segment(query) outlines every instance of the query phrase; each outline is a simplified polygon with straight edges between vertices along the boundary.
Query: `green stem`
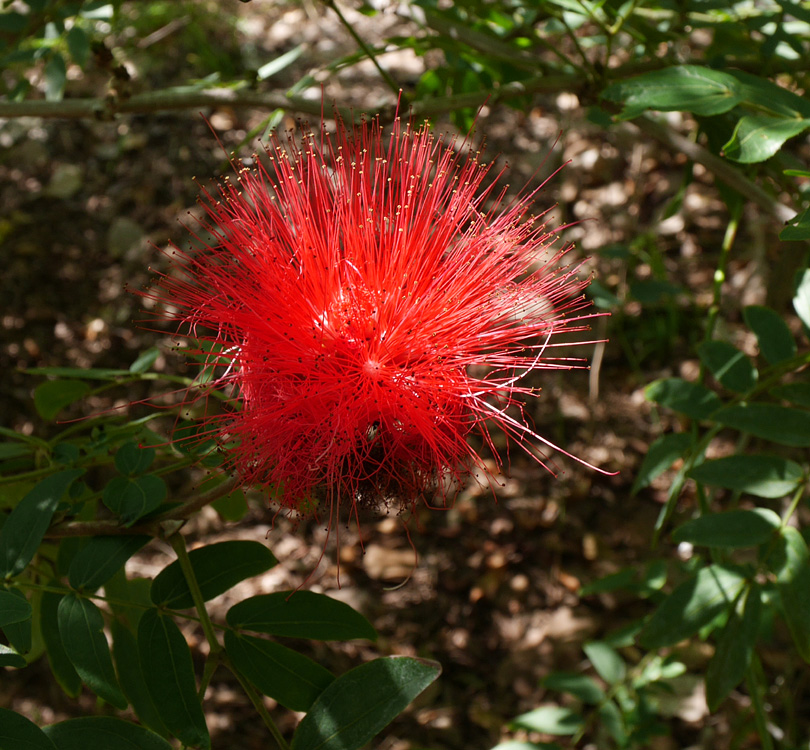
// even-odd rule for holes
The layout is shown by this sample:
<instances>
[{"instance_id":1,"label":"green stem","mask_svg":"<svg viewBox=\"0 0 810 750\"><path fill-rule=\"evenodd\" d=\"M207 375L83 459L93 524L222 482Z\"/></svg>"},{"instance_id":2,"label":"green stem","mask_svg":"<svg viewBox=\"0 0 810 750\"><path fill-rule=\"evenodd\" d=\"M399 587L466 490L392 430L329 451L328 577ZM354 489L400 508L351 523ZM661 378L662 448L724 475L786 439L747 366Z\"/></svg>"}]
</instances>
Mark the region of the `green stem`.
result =
<instances>
[{"instance_id":1,"label":"green stem","mask_svg":"<svg viewBox=\"0 0 810 750\"><path fill-rule=\"evenodd\" d=\"M346 29L360 48L366 55L378 71L385 82L395 95L399 96L401 88L384 68L380 64L373 51L357 33L353 27L344 16L334 0L324 0L326 5L333 10L338 17L341 23Z\"/></svg>"},{"instance_id":2,"label":"green stem","mask_svg":"<svg viewBox=\"0 0 810 750\"><path fill-rule=\"evenodd\" d=\"M783 515L781 527L785 528L796 511L799 504L805 493L805 486L803 483L796 491L791 501L791 504Z\"/></svg>"},{"instance_id":3,"label":"green stem","mask_svg":"<svg viewBox=\"0 0 810 750\"><path fill-rule=\"evenodd\" d=\"M720 309L722 293L722 286L726 279L726 271L728 260L739 226L743 205L743 201L737 200L731 208L731 216L725 232L718 264L714 274L713 299L708 316L704 341L712 340L717 319Z\"/></svg>"},{"instance_id":4,"label":"green stem","mask_svg":"<svg viewBox=\"0 0 810 750\"><path fill-rule=\"evenodd\" d=\"M218 654L210 654L206 660L203 675L198 692L198 697L201 703L203 699L208 686L217 668L221 662L220 656L221 652L216 653Z\"/></svg>"},{"instance_id":5,"label":"green stem","mask_svg":"<svg viewBox=\"0 0 810 750\"><path fill-rule=\"evenodd\" d=\"M762 750L773 750L773 742L767 727L767 718L761 693L764 674L758 656L754 653L751 657L751 662L746 672L746 682L751 700L755 722L760 739Z\"/></svg>"},{"instance_id":6,"label":"green stem","mask_svg":"<svg viewBox=\"0 0 810 750\"><path fill-rule=\"evenodd\" d=\"M172 547L176 554L194 602L195 607L200 617L200 622L204 632L210 648L210 653L213 657L222 651L222 647L217 639L212 622L206 608L205 603L188 554L184 538L181 533L175 533L169 539Z\"/></svg>"},{"instance_id":7,"label":"green stem","mask_svg":"<svg viewBox=\"0 0 810 750\"><path fill-rule=\"evenodd\" d=\"M237 679L276 741L279 747L283 750L289 750L289 746L272 718L262 700L261 696L233 665L227 663L228 666Z\"/></svg>"}]
</instances>

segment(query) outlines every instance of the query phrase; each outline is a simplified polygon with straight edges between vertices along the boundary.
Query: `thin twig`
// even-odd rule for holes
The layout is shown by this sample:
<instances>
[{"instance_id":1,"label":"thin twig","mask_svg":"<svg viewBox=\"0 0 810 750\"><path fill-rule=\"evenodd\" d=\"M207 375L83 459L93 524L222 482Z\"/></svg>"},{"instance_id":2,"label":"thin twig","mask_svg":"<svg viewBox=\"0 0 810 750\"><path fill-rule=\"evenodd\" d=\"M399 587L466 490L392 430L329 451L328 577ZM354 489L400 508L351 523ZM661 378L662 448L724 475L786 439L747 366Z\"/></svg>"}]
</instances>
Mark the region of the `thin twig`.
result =
<instances>
[{"instance_id":1,"label":"thin twig","mask_svg":"<svg viewBox=\"0 0 810 750\"><path fill-rule=\"evenodd\" d=\"M225 88L190 90L182 89L167 89L138 94L125 99L115 97L64 99L60 101L37 100L14 102L0 102L0 118L6 118L30 116L34 117L76 119L91 118L104 120L111 119L116 115L191 109L201 109L226 105L233 107L253 107L267 109L282 109L320 117L322 110L321 99L307 99L297 96L288 96L277 91L263 92ZM337 107L340 116L349 121L353 120L353 109L346 107Z\"/></svg>"},{"instance_id":2,"label":"thin twig","mask_svg":"<svg viewBox=\"0 0 810 750\"><path fill-rule=\"evenodd\" d=\"M399 95L401 87L397 84L388 72L381 66L374 53L345 17L334 0L324 0L325 5L333 10L342 24L375 67L385 82L395 95Z\"/></svg>"}]
</instances>

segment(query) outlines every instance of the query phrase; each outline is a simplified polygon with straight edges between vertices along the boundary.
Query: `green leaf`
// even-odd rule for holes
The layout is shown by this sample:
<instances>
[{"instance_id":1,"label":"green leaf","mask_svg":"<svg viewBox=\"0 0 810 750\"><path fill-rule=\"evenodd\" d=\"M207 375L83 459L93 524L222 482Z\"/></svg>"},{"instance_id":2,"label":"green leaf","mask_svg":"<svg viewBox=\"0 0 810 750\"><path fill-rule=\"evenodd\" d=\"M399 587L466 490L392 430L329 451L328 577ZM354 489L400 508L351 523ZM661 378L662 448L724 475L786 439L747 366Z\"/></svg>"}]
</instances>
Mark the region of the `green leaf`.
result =
<instances>
[{"instance_id":1,"label":"green leaf","mask_svg":"<svg viewBox=\"0 0 810 750\"><path fill-rule=\"evenodd\" d=\"M584 597L599 593L605 593L624 589L628 588L637 583L638 570L633 567L627 567L584 585L580 589L579 596Z\"/></svg>"},{"instance_id":2,"label":"green leaf","mask_svg":"<svg viewBox=\"0 0 810 750\"><path fill-rule=\"evenodd\" d=\"M269 570L277 564L277 560L265 545L255 541L227 541L209 545L190 551L189 557L204 600L207 601L226 591L241 581ZM195 605L179 561L176 560L161 571L152 584L150 595L152 602L159 606L174 609L185 609Z\"/></svg>"},{"instance_id":3,"label":"green leaf","mask_svg":"<svg viewBox=\"0 0 810 750\"><path fill-rule=\"evenodd\" d=\"M798 214L788 221L786 227L780 232L779 238L784 241L802 241L810 239L810 208L808 208Z\"/></svg>"},{"instance_id":4,"label":"green leaf","mask_svg":"<svg viewBox=\"0 0 810 750\"><path fill-rule=\"evenodd\" d=\"M88 542L77 554L70 565L68 576L71 587L79 590L94 591L106 583L126 562L134 554L150 541L151 537L147 536L99 536L91 538Z\"/></svg>"},{"instance_id":5,"label":"green leaf","mask_svg":"<svg viewBox=\"0 0 810 750\"><path fill-rule=\"evenodd\" d=\"M92 602L70 594L65 596L59 604L57 614L59 631L65 651L80 677L96 694L114 706L123 710L128 704L119 687L112 664L109 647L103 631L104 625L102 614Z\"/></svg>"},{"instance_id":6,"label":"green leaf","mask_svg":"<svg viewBox=\"0 0 810 750\"><path fill-rule=\"evenodd\" d=\"M44 731L58 750L172 750L172 746L167 741L144 727L117 718L104 716L96 716L72 719L48 726Z\"/></svg>"},{"instance_id":7,"label":"green leaf","mask_svg":"<svg viewBox=\"0 0 810 750\"><path fill-rule=\"evenodd\" d=\"M129 372L135 374L141 374L147 372L152 366L160 355L160 349L157 347L150 347L139 355L129 368Z\"/></svg>"},{"instance_id":8,"label":"green leaf","mask_svg":"<svg viewBox=\"0 0 810 750\"><path fill-rule=\"evenodd\" d=\"M62 409L85 396L90 389L87 383L75 380L55 380L41 383L34 391L34 405L40 416L47 420L53 420Z\"/></svg>"},{"instance_id":9,"label":"green leaf","mask_svg":"<svg viewBox=\"0 0 810 750\"><path fill-rule=\"evenodd\" d=\"M212 502L212 506L225 521L236 522L242 520L249 510L243 490L238 488L227 495Z\"/></svg>"},{"instance_id":10,"label":"green leaf","mask_svg":"<svg viewBox=\"0 0 810 750\"><path fill-rule=\"evenodd\" d=\"M584 645L583 649L599 675L606 682L610 685L614 685L623 681L626 675L626 667L624 662L617 652L607 644L602 642L591 642Z\"/></svg>"},{"instance_id":11,"label":"green leaf","mask_svg":"<svg viewBox=\"0 0 810 750\"><path fill-rule=\"evenodd\" d=\"M769 394L775 398L789 401L800 406L810 408L810 383L791 383L775 387L769 391Z\"/></svg>"},{"instance_id":12,"label":"green leaf","mask_svg":"<svg viewBox=\"0 0 810 750\"><path fill-rule=\"evenodd\" d=\"M761 354L769 364L774 365L794 357L797 350L794 338L790 330L781 315L771 308L760 306L749 306L744 309L743 313L746 324L756 334Z\"/></svg>"},{"instance_id":13,"label":"green leaf","mask_svg":"<svg viewBox=\"0 0 810 750\"><path fill-rule=\"evenodd\" d=\"M794 309L802 322L807 329L810 329L810 269L806 269L796 274L795 293L793 300Z\"/></svg>"},{"instance_id":14,"label":"green leaf","mask_svg":"<svg viewBox=\"0 0 810 750\"><path fill-rule=\"evenodd\" d=\"M13 711L0 707L0 750L57 750L54 744L43 731L28 719Z\"/></svg>"},{"instance_id":15,"label":"green leaf","mask_svg":"<svg viewBox=\"0 0 810 750\"><path fill-rule=\"evenodd\" d=\"M133 478L115 477L104 488L102 499L105 505L111 510L120 516L122 523L126 526L132 525L140 518L159 507L165 499L167 494L167 488L165 482L159 477L152 474L149 474Z\"/></svg>"},{"instance_id":16,"label":"green leaf","mask_svg":"<svg viewBox=\"0 0 810 750\"><path fill-rule=\"evenodd\" d=\"M156 454L155 449L150 447L143 448L138 446L135 442L129 441L120 447L115 456L115 464L116 468L122 475L129 476L136 476L144 474L149 468L153 462Z\"/></svg>"},{"instance_id":17,"label":"green leaf","mask_svg":"<svg viewBox=\"0 0 810 750\"><path fill-rule=\"evenodd\" d=\"M22 593L17 590L9 590L0 588L0 627L4 627L10 624L22 622L32 617L32 607Z\"/></svg>"},{"instance_id":18,"label":"green leaf","mask_svg":"<svg viewBox=\"0 0 810 750\"><path fill-rule=\"evenodd\" d=\"M105 593L110 599L109 604L111 609L120 621L127 625L132 632L136 632L141 615L150 608L152 604L149 593L153 579L139 578L127 578L125 571L122 567L105 584Z\"/></svg>"},{"instance_id":19,"label":"green leaf","mask_svg":"<svg viewBox=\"0 0 810 750\"><path fill-rule=\"evenodd\" d=\"M441 665L431 661L409 657L384 657L368 662L345 673L332 682L321 694L296 729L290 750L357 750L362 747L404 710L410 702L441 674Z\"/></svg>"},{"instance_id":20,"label":"green leaf","mask_svg":"<svg viewBox=\"0 0 810 750\"><path fill-rule=\"evenodd\" d=\"M624 719L621 712L615 702L611 700L604 703L598 708L598 712L602 725L616 742L620 748L627 747L628 743L628 737Z\"/></svg>"},{"instance_id":21,"label":"green leaf","mask_svg":"<svg viewBox=\"0 0 810 750\"><path fill-rule=\"evenodd\" d=\"M300 44L295 47L261 66L256 73L257 80L263 81L273 76L290 65L303 54L306 48L305 44Z\"/></svg>"},{"instance_id":22,"label":"green leaf","mask_svg":"<svg viewBox=\"0 0 810 750\"><path fill-rule=\"evenodd\" d=\"M572 709L551 705L545 705L517 717L509 723L509 728L513 730L518 729L523 729L540 732L546 734L563 736L576 734L585 725L583 717Z\"/></svg>"},{"instance_id":23,"label":"green leaf","mask_svg":"<svg viewBox=\"0 0 810 750\"><path fill-rule=\"evenodd\" d=\"M717 513L711 513L688 521L673 532L673 540L678 543L689 542L696 545L712 547L733 548L755 547L768 541L781 524L779 516L771 510L763 508L758 508L751 510L734 510Z\"/></svg>"},{"instance_id":24,"label":"green leaf","mask_svg":"<svg viewBox=\"0 0 810 750\"><path fill-rule=\"evenodd\" d=\"M738 81L729 74L699 66L686 65L671 67L643 74L628 80L615 83L607 87L602 94L603 98L625 105L620 119L632 119L648 109L663 111L688 111L700 115L711 116L729 111L742 100Z\"/></svg>"},{"instance_id":25,"label":"green leaf","mask_svg":"<svg viewBox=\"0 0 810 750\"><path fill-rule=\"evenodd\" d=\"M566 672L552 672L543 681L543 687L549 690L553 690L571 694L585 703L598 704L605 698L604 690L591 678L583 674Z\"/></svg>"},{"instance_id":26,"label":"green leaf","mask_svg":"<svg viewBox=\"0 0 810 750\"><path fill-rule=\"evenodd\" d=\"M74 25L68 32L66 36L66 40L70 54L76 64L83 68L87 64L90 54L90 42L87 34L79 25Z\"/></svg>"},{"instance_id":27,"label":"green leaf","mask_svg":"<svg viewBox=\"0 0 810 750\"><path fill-rule=\"evenodd\" d=\"M24 668L27 664L26 659L15 650L9 646L0 643L0 667Z\"/></svg>"},{"instance_id":28,"label":"green leaf","mask_svg":"<svg viewBox=\"0 0 810 750\"><path fill-rule=\"evenodd\" d=\"M810 664L810 554L805 541L797 529L789 526L784 526L776 548L767 561L770 568L776 575L776 584L785 617L797 649L802 658Z\"/></svg>"},{"instance_id":29,"label":"green leaf","mask_svg":"<svg viewBox=\"0 0 810 750\"><path fill-rule=\"evenodd\" d=\"M65 650L58 626L58 607L64 595L45 591L41 603L41 615L40 626L52 674L67 695L73 698L77 697L81 689L81 680Z\"/></svg>"},{"instance_id":30,"label":"green leaf","mask_svg":"<svg viewBox=\"0 0 810 750\"><path fill-rule=\"evenodd\" d=\"M649 400L684 414L694 419L704 419L721 407L722 403L718 396L707 388L699 384L689 382L679 378L671 378L653 381L645 389L645 397Z\"/></svg>"},{"instance_id":31,"label":"green leaf","mask_svg":"<svg viewBox=\"0 0 810 750\"><path fill-rule=\"evenodd\" d=\"M529 742L510 740L496 745L492 750L564 750L558 743L539 742Z\"/></svg>"},{"instance_id":32,"label":"green leaf","mask_svg":"<svg viewBox=\"0 0 810 750\"><path fill-rule=\"evenodd\" d=\"M735 569L715 564L700 569L696 575L683 582L664 600L645 625L639 635L639 642L644 648L655 649L672 645L693 635L730 607L745 584L745 578Z\"/></svg>"},{"instance_id":33,"label":"green leaf","mask_svg":"<svg viewBox=\"0 0 810 750\"><path fill-rule=\"evenodd\" d=\"M726 426L779 444L797 447L810 447L810 412L793 408L767 404L751 404L739 404L726 407L716 412L713 417L717 422Z\"/></svg>"},{"instance_id":34,"label":"green leaf","mask_svg":"<svg viewBox=\"0 0 810 750\"><path fill-rule=\"evenodd\" d=\"M798 484L804 477L803 470L797 463L778 456L766 455L735 455L707 461L689 471L688 476L696 481L713 486L717 486L765 498L780 498L795 491Z\"/></svg>"},{"instance_id":35,"label":"green leaf","mask_svg":"<svg viewBox=\"0 0 810 750\"><path fill-rule=\"evenodd\" d=\"M14 12L4 8L4 12L0 17L0 31L11 34L17 34L25 30L28 25L29 21L28 17L20 13Z\"/></svg>"},{"instance_id":36,"label":"green leaf","mask_svg":"<svg viewBox=\"0 0 810 750\"><path fill-rule=\"evenodd\" d=\"M29 655L32 649L33 641L33 624L34 618L39 621L41 614L41 598L42 592L34 592L32 603L29 603L24 593L18 589L12 589L7 592L19 602L17 606L26 605L32 613L24 619L8 623L2 629L11 647L20 654ZM25 661L31 660L31 655ZM10 605L10 610L15 605Z\"/></svg>"},{"instance_id":37,"label":"green leaf","mask_svg":"<svg viewBox=\"0 0 810 750\"><path fill-rule=\"evenodd\" d=\"M112 653L121 687L124 693L141 722L154 731L163 736L168 736L169 732L162 720L155 706L144 679L138 652L137 641L132 632L121 622L116 619L112 621L111 630L113 641Z\"/></svg>"},{"instance_id":38,"label":"green leaf","mask_svg":"<svg viewBox=\"0 0 810 750\"><path fill-rule=\"evenodd\" d=\"M741 351L729 343L722 341L708 341L698 345L698 354L703 363L723 386L735 392L746 392L755 386L758 379L757 371L748 357Z\"/></svg>"},{"instance_id":39,"label":"green leaf","mask_svg":"<svg viewBox=\"0 0 810 750\"><path fill-rule=\"evenodd\" d=\"M49 58L44 70L45 86L45 98L49 101L58 101L62 99L67 78L65 61L61 54L54 52Z\"/></svg>"},{"instance_id":40,"label":"green leaf","mask_svg":"<svg viewBox=\"0 0 810 750\"><path fill-rule=\"evenodd\" d=\"M720 705L734 688L744 679L757 638L759 628L761 609L761 597L759 588L754 582L732 612L719 638L715 653L709 663L706 673L706 694L708 706L713 713Z\"/></svg>"},{"instance_id":41,"label":"green leaf","mask_svg":"<svg viewBox=\"0 0 810 750\"><path fill-rule=\"evenodd\" d=\"M22 572L34 556L51 521L54 512L63 495L74 480L83 474L85 470L73 469L53 474L40 481L14 508L0 531L0 578L12 577Z\"/></svg>"},{"instance_id":42,"label":"green leaf","mask_svg":"<svg viewBox=\"0 0 810 750\"><path fill-rule=\"evenodd\" d=\"M229 630L225 632L225 648L234 666L264 694L271 697L290 710L307 712L321 693L335 678L330 672L304 655L271 641L249 636L240 636Z\"/></svg>"},{"instance_id":43,"label":"green leaf","mask_svg":"<svg viewBox=\"0 0 810 750\"><path fill-rule=\"evenodd\" d=\"M138 648L143 675L154 704L162 720L170 731L186 745L209 748L211 743L202 708L197 695L197 689L190 650L181 632L171 618L162 615L155 609L150 609L141 617L138 629Z\"/></svg>"},{"instance_id":44,"label":"green leaf","mask_svg":"<svg viewBox=\"0 0 810 750\"><path fill-rule=\"evenodd\" d=\"M740 163L757 163L765 160L777 153L786 140L800 134L810 126L810 119L778 116L760 113L744 115L738 122L730 139L722 148L722 155Z\"/></svg>"},{"instance_id":45,"label":"green leaf","mask_svg":"<svg viewBox=\"0 0 810 750\"><path fill-rule=\"evenodd\" d=\"M690 433L670 433L657 438L650 446L643 460L630 493L635 494L641 489L648 485L670 467L679 458L683 457L694 441Z\"/></svg>"},{"instance_id":46,"label":"green leaf","mask_svg":"<svg viewBox=\"0 0 810 750\"><path fill-rule=\"evenodd\" d=\"M229 625L234 628L274 635L319 640L346 640L362 638L376 641L377 633L367 619L346 604L322 594L306 591L291 592L287 591L252 597L236 604L228 611L226 618Z\"/></svg>"},{"instance_id":47,"label":"green leaf","mask_svg":"<svg viewBox=\"0 0 810 750\"><path fill-rule=\"evenodd\" d=\"M736 70L728 70L729 74L737 80L746 104L756 109L763 110L787 118L810 117L810 103L807 99L792 92L763 77Z\"/></svg>"}]
</instances>

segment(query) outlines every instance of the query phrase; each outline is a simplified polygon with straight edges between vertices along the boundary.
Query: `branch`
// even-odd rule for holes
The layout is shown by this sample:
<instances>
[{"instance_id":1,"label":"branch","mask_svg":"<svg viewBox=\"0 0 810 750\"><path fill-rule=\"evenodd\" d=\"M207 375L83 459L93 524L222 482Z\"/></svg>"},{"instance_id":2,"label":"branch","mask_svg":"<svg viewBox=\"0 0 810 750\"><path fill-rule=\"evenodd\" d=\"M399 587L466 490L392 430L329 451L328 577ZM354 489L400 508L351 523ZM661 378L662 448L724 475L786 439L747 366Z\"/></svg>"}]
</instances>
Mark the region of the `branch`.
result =
<instances>
[{"instance_id":1,"label":"branch","mask_svg":"<svg viewBox=\"0 0 810 750\"><path fill-rule=\"evenodd\" d=\"M322 110L321 98L309 100L299 96L290 96L277 92L239 91L227 88L199 89L172 88L134 95L124 99L114 97L65 99L58 101L37 100L14 102L0 102L0 118L31 116L35 117L76 119L81 118L110 119L119 114L131 114L173 110L198 109L225 105L233 107L252 107L264 109L281 109L320 117ZM341 116L348 121L354 120L352 108L336 107Z\"/></svg>"},{"instance_id":2,"label":"branch","mask_svg":"<svg viewBox=\"0 0 810 750\"><path fill-rule=\"evenodd\" d=\"M163 524L167 521L183 521L207 505L228 494L239 485L239 477L232 476L205 493L192 497L181 504L144 523L126 527L116 520L80 521L69 522L55 525L44 535L49 538L107 535L133 535L146 534L155 536L161 533Z\"/></svg>"}]
</instances>

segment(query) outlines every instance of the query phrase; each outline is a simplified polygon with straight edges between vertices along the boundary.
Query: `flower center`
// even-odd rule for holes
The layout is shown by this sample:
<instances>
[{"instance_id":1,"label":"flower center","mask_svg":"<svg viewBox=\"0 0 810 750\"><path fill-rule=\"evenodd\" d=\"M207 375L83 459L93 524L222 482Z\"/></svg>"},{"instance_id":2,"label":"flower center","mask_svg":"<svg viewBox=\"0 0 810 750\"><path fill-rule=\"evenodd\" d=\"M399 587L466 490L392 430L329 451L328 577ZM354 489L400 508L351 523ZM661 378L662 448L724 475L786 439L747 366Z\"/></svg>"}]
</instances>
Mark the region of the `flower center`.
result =
<instances>
[{"instance_id":1,"label":"flower center","mask_svg":"<svg viewBox=\"0 0 810 750\"><path fill-rule=\"evenodd\" d=\"M377 359L369 358L362 364L362 371L366 376L375 381L381 378L382 365Z\"/></svg>"}]
</instances>

